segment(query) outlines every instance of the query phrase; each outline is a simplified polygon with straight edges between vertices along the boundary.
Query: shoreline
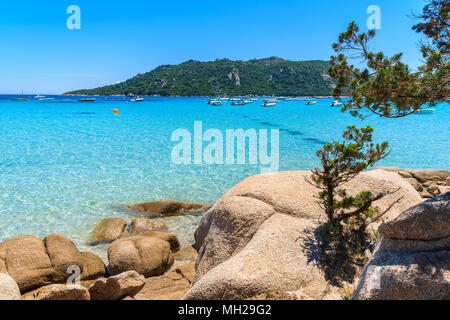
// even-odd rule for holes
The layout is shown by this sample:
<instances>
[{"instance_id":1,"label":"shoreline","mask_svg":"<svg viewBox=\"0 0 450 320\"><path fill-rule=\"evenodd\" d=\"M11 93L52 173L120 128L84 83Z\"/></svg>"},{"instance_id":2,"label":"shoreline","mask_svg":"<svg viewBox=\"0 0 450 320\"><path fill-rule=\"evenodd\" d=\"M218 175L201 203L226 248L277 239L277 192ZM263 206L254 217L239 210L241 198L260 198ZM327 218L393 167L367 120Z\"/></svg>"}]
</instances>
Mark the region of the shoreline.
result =
<instances>
[{"instance_id":1,"label":"shoreline","mask_svg":"<svg viewBox=\"0 0 450 320\"><path fill-rule=\"evenodd\" d=\"M84 252L63 234L50 234L42 239L32 236L18 236L9 238L0 243L0 273L9 274L18 283L23 299L47 299L45 293L61 290L72 294L73 288L62 285L67 277L59 271L61 261L71 261L83 270L81 281L86 300L104 297L105 292L96 288L104 278L128 277L130 271L142 276L142 286L128 299L182 299L217 299L227 289L226 297L239 299L243 296L251 297L268 291L280 292L283 297L318 299L339 299L343 293L342 288L326 285L319 269L304 266L304 254L297 247L298 233L300 229L316 228L324 213L315 205L314 194L319 190L305 182L305 178L311 171L285 171L272 174L260 174L251 176L241 181L224 193L215 204L189 203L172 200L162 200L129 205L125 208L135 220L130 223L119 217L104 218L99 221L87 243L92 249L103 250L106 255L99 255L83 246ZM380 200L374 204L383 208L390 207L389 212L380 223L394 221L406 210L426 201L440 201L440 196L450 196L450 170L405 169L394 167L376 167L359 175L347 186L350 193L365 189L377 192L397 189L400 198L396 205L389 207L391 200ZM193 235L193 244L186 246L180 244L176 233L165 225L163 218L179 216L199 215L200 220ZM243 286L233 278L241 273L240 268L242 257L255 262L245 265L244 282L251 281L253 286ZM51 261L44 273L34 273L34 269L42 270L43 266L35 264L46 259ZM297 291L292 291L297 285L301 287L305 277L315 282ZM317 296L317 287L327 292L326 296ZM359 287L364 287L364 276L358 273L357 280L362 279ZM184 282L181 290L178 280L174 282L174 275ZM355 289L357 284L355 280L347 285ZM228 246L231 251L241 248L234 254L228 254ZM279 253L265 255L267 250ZM157 260L157 268L149 269ZM117 295L116 300L126 294L122 293ZM268 275L263 272L267 269L271 270ZM253 270L254 263L260 267ZM265 248L262 255L260 245ZM256 284L260 289L252 289ZM151 290L144 287L151 286Z\"/></svg>"}]
</instances>

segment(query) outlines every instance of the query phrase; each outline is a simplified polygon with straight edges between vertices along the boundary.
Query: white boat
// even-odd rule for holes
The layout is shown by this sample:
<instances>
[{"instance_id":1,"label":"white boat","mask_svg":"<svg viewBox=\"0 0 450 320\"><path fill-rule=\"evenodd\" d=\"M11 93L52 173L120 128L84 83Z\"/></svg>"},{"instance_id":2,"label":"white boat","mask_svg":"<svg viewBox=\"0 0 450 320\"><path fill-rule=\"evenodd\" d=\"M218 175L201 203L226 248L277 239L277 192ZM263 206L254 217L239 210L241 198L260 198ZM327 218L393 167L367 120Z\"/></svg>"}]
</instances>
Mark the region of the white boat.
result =
<instances>
[{"instance_id":1,"label":"white boat","mask_svg":"<svg viewBox=\"0 0 450 320\"><path fill-rule=\"evenodd\" d=\"M313 100L310 100L306 102L306 105L313 105L317 104L317 101Z\"/></svg>"},{"instance_id":2,"label":"white boat","mask_svg":"<svg viewBox=\"0 0 450 320\"><path fill-rule=\"evenodd\" d=\"M44 96L42 96L38 94L39 95L34 96L33 99L41 99L46 97Z\"/></svg>"},{"instance_id":3,"label":"white boat","mask_svg":"<svg viewBox=\"0 0 450 320\"><path fill-rule=\"evenodd\" d=\"M145 100L142 98L138 97L134 99L129 100L132 102L142 102Z\"/></svg>"},{"instance_id":4,"label":"white boat","mask_svg":"<svg viewBox=\"0 0 450 320\"><path fill-rule=\"evenodd\" d=\"M276 106L277 103L276 102L274 99L268 99L270 100L265 100L263 104L260 106L265 107L271 107Z\"/></svg>"},{"instance_id":5,"label":"white boat","mask_svg":"<svg viewBox=\"0 0 450 320\"><path fill-rule=\"evenodd\" d=\"M416 114L434 114L435 110L436 109L426 108L423 108L419 109L419 110L414 113Z\"/></svg>"},{"instance_id":6,"label":"white boat","mask_svg":"<svg viewBox=\"0 0 450 320\"><path fill-rule=\"evenodd\" d=\"M233 106L241 106L246 104L247 103L243 100L242 99L238 100L234 100L231 104Z\"/></svg>"},{"instance_id":7,"label":"white boat","mask_svg":"<svg viewBox=\"0 0 450 320\"><path fill-rule=\"evenodd\" d=\"M331 107L336 107L343 106L343 103L341 101L337 100L335 100L331 105Z\"/></svg>"},{"instance_id":8,"label":"white boat","mask_svg":"<svg viewBox=\"0 0 450 320\"><path fill-rule=\"evenodd\" d=\"M219 106L223 105L223 102L219 100L213 100L208 103L212 106Z\"/></svg>"}]
</instances>

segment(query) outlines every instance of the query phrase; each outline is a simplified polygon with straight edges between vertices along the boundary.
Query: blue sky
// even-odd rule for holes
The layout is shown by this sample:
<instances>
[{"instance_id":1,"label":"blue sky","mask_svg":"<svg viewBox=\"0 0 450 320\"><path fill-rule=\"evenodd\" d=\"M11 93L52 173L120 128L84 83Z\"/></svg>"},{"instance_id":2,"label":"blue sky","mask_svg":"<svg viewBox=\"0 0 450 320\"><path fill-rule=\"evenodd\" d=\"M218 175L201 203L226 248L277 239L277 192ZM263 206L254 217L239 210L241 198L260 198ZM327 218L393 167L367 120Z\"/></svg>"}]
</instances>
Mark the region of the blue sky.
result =
<instances>
[{"instance_id":1,"label":"blue sky","mask_svg":"<svg viewBox=\"0 0 450 320\"><path fill-rule=\"evenodd\" d=\"M373 46L388 53L404 52L404 60L414 69L420 64L420 55L417 49L420 37L410 29L415 22L410 16L412 11L420 11L424 5L424 0L274 0L180 1L129 0L124 1L88 0L58 0L26 1L0 1L0 93L39 93L44 94L59 93L82 88L90 88L126 80L140 72L146 72L162 64L175 64L191 59L203 61L225 58L245 60L273 56L294 60L328 59L332 53L331 45L352 19L360 24L363 30L367 30L366 21L369 16L366 12L368 5L378 5L381 10L381 27ZM81 10L81 30L69 30L66 26L67 15L66 10L69 5L78 5Z\"/></svg>"}]
</instances>

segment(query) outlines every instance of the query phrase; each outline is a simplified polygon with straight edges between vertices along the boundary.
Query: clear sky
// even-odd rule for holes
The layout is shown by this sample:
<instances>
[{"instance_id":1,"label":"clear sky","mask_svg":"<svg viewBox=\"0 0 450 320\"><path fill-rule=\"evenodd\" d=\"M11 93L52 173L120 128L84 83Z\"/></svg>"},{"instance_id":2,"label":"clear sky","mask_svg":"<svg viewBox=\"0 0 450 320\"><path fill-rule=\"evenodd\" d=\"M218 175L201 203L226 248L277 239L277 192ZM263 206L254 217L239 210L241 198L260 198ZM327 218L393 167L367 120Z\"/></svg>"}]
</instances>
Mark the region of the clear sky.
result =
<instances>
[{"instance_id":1,"label":"clear sky","mask_svg":"<svg viewBox=\"0 0 450 320\"><path fill-rule=\"evenodd\" d=\"M15 0L0 2L0 93L55 94L77 89L90 88L123 81L137 74L148 71L162 64L175 64L191 59L203 61L225 58L245 60L273 56L294 60L328 59L332 53L331 45L352 19L360 24L363 30L367 30L366 21L369 16L366 12L369 5L378 5L381 10L381 29L373 46L388 53L404 52L404 61L414 68L418 66L421 58L418 49L419 36L410 29L415 22L410 16L412 11L420 11L424 5L424 0L221 0L160 1L148 0L109 1L105 0ZM69 30L65 24L69 15L65 12L69 5L78 5L81 10L81 30Z\"/></svg>"}]
</instances>

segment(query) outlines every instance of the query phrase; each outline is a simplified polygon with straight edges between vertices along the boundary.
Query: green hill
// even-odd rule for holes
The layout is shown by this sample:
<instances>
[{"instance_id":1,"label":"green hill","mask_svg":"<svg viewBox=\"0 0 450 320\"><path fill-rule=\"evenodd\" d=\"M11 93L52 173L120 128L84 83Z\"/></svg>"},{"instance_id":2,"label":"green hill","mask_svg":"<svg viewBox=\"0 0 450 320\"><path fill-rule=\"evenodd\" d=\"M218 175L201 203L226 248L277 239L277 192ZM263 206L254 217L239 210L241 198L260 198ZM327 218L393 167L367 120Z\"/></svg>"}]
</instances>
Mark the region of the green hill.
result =
<instances>
[{"instance_id":1,"label":"green hill","mask_svg":"<svg viewBox=\"0 0 450 320\"><path fill-rule=\"evenodd\" d=\"M302 96L309 95L329 95L333 84L332 80L328 77L329 62L317 60L311 61L290 61L275 57L260 59L255 59L247 61L235 61L224 59L208 62L201 62L192 60L176 65L162 65L151 71L144 74L140 74L122 83L91 89L74 91L66 94L91 95L126 95L130 93L138 95L187 96L210 96L225 95L229 96L252 95Z\"/></svg>"}]
</instances>

